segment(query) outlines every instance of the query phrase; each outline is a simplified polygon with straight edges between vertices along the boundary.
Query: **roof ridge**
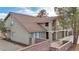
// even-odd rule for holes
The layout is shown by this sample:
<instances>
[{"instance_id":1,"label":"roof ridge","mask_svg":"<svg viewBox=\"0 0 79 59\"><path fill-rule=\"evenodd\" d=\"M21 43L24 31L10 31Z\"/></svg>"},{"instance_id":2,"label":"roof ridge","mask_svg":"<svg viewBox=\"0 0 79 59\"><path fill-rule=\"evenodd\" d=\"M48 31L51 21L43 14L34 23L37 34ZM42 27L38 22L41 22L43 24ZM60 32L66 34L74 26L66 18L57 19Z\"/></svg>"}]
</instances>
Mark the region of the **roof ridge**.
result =
<instances>
[{"instance_id":1,"label":"roof ridge","mask_svg":"<svg viewBox=\"0 0 79 59\"><path fill-rule=\"evenodd\" d=\"M13 12L8 12L11 14L15 14L24 16L35 17L35 16L25 14ZM38 17L37 16L37 18L38 18Z\"/></svg>"},{"instance_id":2,"label":"roof ridge","mask_svg":"<svg viewBox=\"0 0 79 59\"><path fill-rule=\"evenodd\" d=\"M11 14L15 14L25 16L36 18L46 18L48 17L39 17L26 14L19 13L13 12L8 12ZM50 17L47 18L51 18L52 17Z\"/></svg>"}]
</instances>

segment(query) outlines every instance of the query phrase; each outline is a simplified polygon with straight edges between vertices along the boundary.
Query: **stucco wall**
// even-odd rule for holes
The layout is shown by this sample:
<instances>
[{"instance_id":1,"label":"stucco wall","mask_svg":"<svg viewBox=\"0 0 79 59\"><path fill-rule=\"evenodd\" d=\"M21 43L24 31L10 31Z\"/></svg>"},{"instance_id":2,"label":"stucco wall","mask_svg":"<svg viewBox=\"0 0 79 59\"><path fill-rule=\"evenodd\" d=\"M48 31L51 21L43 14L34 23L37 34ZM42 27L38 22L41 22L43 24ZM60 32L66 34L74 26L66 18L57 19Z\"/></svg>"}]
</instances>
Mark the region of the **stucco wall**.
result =
<instances>
[{"instance_id":1,"label":"stucco wall","mask_svg":"<svg viewBox=\"0 0 79 59\"><path fill-rule=\"evenodd\" d=\"M10 24L11 22L11 16L9 16L9 19L8 17L5 23L5 27L8 28L6 27L11 28ZM7 33L7 38L11 38L11 34L9 33Z\"/></svg>"},{"instance_id":2,"label":"stucco wall","mask_svg":"<svg viewBox=\"0 0 79 59\"><path fill-rule=\"evenodd\" d=\"M5 27L11 27L10 24L11 20L11 16L9 16L9 19L8 17L5 23Z\"/></svg>"},{"instance_id":3,"label":"stucco wall","mask_svg":"<svg viewBox=\"0 0 79 59\"><path fill-rule=\"evenodd\" d=\"M29 42L30 34L20 25L17 21L12 18L9 17L6 22L6 24L5 22L6 27L10 27L11 29L11 37L10 35L11 39L12 40L20 43L27 44L28 46ZM15 21L14 22L13 26L10 26L11 21ZM12 36L12 32L16 33L14 34L16 35Z\"/></svg>"}]
</instances>

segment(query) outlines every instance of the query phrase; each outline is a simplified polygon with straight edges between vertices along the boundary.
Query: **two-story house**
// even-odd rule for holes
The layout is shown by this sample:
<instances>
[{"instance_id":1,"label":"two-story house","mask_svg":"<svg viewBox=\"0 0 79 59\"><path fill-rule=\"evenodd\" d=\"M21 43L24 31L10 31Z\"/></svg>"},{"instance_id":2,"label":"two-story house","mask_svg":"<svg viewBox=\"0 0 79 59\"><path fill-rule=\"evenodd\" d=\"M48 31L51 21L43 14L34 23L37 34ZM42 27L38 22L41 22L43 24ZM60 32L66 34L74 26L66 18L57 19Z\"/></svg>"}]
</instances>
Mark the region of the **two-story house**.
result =
<instances>
[{"instance_id":1,"label":"two-story house","mask_svg":"<svg viewBox=\"0 0 79 59\"><path fill-rule=\"evenodd\" d=\"M7 30L7 38L13 41L14 41L25 44L27 45L36 43L36 42L44 40L49 39L49 35L48 30L51 30L50 26L52 25L50 23L52 22L50 21L57 20L53 17L54 18L50 17L43 17L43 18L31 16L21 14L15 13L9 13L5 19L5 26Z\"/></svg>"},{"instance_id":2,"label":"two-story house","mask_svg":"<svg viewBox=\"0 0 79 59\"><path fill-rule=\"evenodd\" d=\"M38 42L49 39L50 41L51 42L58 39L62 37L64 35L62 33L66 32L65 33L66 35L65 36L69 35L67 33L67 31L62 30L58 30L62 27L59 27L59 25L57 17L41 17L43 18L37 17L26 15L15 13L9 13L5 19L5 25L7 32L7 38L13 41L14 41L28 45L37 43Z\"/></svg>"}]
</instances>

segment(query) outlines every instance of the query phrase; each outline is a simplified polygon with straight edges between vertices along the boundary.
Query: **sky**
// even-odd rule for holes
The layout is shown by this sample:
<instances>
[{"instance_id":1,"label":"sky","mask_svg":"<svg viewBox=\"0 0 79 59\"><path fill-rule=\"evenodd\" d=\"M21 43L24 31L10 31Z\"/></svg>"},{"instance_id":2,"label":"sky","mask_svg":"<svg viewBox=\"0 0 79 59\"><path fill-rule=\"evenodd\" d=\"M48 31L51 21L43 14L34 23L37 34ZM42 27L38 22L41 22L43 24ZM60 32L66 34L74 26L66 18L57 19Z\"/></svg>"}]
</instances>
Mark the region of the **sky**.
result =
<instances>
[{"instance_id":1,"label":"sky","mask_svg":"<svg viewBox=\"0 0 79 59\"><path fill-rule=\"evenodd\" d=\"M12 12L24 14L28 15L35 16L38 14L40 10L45 9L47 12L49 17L53 16L57 16L56 15L54 11L54 7L50 8L52 7L0 7L0 18L3 18L4 19L10 11L11 12Z\"/></svg>"}]
</instances>

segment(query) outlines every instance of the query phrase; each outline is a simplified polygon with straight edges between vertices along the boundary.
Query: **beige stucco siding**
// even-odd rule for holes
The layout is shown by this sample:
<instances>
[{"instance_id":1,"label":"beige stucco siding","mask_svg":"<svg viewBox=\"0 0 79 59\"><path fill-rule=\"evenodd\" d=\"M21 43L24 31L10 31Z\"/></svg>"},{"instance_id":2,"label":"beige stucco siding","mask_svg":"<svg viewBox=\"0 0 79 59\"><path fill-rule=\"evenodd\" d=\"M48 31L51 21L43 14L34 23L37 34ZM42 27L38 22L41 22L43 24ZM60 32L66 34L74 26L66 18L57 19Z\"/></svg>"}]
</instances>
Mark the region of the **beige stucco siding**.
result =
<instances>
[{"instance_id":1,"label":"beige stucco siding","mask_svg":"<svg viewBox=\"0 0 79 59\"><path fill-rule=\"evenodd\" d=\"M30 34L20 25L17 21L12 18L9 17L6 22L6 24L5 22L6 27L10 27L11 29L11 37L10 35L11 39L12 40L20 43L27 44L28 46L29 42ZM14 23L11 27L10 25L13 20Z\"/></svg>"},{"instance_id":2,"label":"beige stucco siding","mask_svg":"<svg viewBox=\"0 0 79 59\"><path fill-rule=\"evenodd\" d=\"M5 23L5 27L12 27L10 26L11 20L11 16L9 16L6 21Z\"/></svg>"},{"instance_id":3,"label":"beige stucco siding","mask_svg":"<svg viewBox=\"0 0 79 59\"><path fill-rule=\"evenodd\" d=\"M9 16L6 21L5 24L6 29L9 28L11 28L10 24L11 22L11 16ZM8 31L7 36L7 38L11 38L11 35Z\"/></svg>"}]
</instances>

